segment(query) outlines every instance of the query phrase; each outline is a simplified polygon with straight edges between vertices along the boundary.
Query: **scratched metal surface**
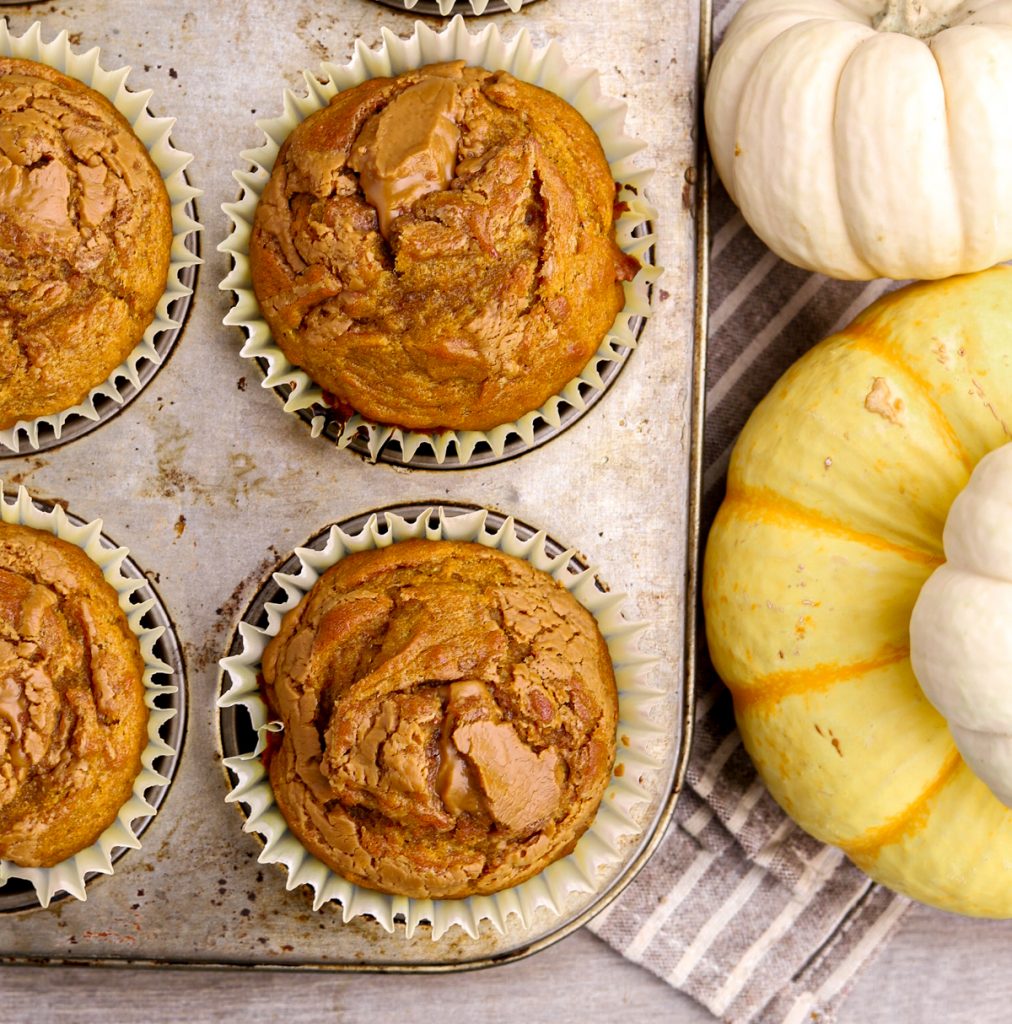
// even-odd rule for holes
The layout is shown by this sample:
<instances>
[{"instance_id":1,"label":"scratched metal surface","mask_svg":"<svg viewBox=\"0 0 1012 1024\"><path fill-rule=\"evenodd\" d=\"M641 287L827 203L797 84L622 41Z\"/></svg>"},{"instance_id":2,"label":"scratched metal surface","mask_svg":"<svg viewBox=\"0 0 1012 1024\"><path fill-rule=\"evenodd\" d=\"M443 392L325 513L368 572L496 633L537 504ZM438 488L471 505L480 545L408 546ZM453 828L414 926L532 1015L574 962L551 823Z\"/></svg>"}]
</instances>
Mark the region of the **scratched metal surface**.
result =
<instances>
[{"instance_id":1,"label":"scratched metal surface","mask_svg":"<svg viewBox=\"0 0 1012 1024\"><path fill-rule=\"evenodd\" d=\"M79 517L104 517L107 532L129 545L136 561L150 572L177 627L188 669L189 723L177 775L141 849L122 856L114 876L92 881L86 904L64 899L49 909L0 914L0 961L89 959L211 964L358 965L455 963L512 954L553 930L551 921L471 940L455 932L440 942L387 934L367 919L343 925L335 906L314 914L305 891L286 892L278 868L257 865L258 841L241 832L239 813L222 801L227 787L215 747L217 667L235 623L266 572L284 555L328 523L385 505L449 500L493 507L542 527L593 562L612 589L630 594L627 615L653 623L642 644L659 659L655 672L670 696L662 711L669 738L663 775L670 776L680 741L685 554L695 270L691 178L695 155L697 4L675 4L676 18L641 0L544 0L493 19L507 34L525 25L539 46L558 38L571 62L598 68L605 91L628 100L628 129L650 144L640 160L658 169L648 196L657 208L657 260L667 268L640 346L600 405L557 439L517 459L487 468L438 473L370 464L309 434L303 422L287 415L238 354L240 334L220 324L230 302L216 287L228 268L215 248L228 228L219 203L234 197L239 151L260 142L253 120L279 111L282 87L300 85L299 69L350 58L355 38L376 46L383 26L406 36L414 19L367 0L145 0L69 0L4 9L14 32L41 18L46 39L65 27L81 49L100 46L105 66L133 65L132 88L154 88L153 110L178 118L173 142L195 154L190 177L206 193L198 203L204 259L188 323L167 364L125 412L85 437L40 455L0 460L0 476L42 497L64 500ZM665 793L661 784L647 818L658 812Z\"/></svg>"}]
</instances>

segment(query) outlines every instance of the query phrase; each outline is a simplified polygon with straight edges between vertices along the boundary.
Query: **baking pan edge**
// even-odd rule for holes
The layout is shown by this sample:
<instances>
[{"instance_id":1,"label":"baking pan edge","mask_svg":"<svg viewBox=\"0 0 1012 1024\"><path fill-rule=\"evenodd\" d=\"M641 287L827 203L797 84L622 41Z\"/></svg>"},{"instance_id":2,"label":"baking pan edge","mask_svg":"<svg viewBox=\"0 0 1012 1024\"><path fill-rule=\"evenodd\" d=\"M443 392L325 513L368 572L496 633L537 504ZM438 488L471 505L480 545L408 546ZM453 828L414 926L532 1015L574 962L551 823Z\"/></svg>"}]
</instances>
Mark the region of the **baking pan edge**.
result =
<instances>
[{"instance_id":1,"label":"baking pan edge","mask_svg":"<svg viewBox=\"0 0 1012 1024\"><path fill-rule=\"evenodd\" d=\"M700 562L703 439L705 419L705 381L707 354L707 314L709 258L708 161L702 113L705 81L711 54L712 0L699 0L699 27L696 118L697 129L695 199L695 280L690 415L690 436L686 551L681 733L670 787L647 842L595 903L544 936L501 954L441 963L354 962L252 963L230 959L36 956L0 955L0 965L179 969L411 974L442 974L483 969L518 961L549 947L579 929L618 898L658 848L672 822L677 801L683 787L693 739L698 610L698 578Z\"/></svg>"}]
</instances>

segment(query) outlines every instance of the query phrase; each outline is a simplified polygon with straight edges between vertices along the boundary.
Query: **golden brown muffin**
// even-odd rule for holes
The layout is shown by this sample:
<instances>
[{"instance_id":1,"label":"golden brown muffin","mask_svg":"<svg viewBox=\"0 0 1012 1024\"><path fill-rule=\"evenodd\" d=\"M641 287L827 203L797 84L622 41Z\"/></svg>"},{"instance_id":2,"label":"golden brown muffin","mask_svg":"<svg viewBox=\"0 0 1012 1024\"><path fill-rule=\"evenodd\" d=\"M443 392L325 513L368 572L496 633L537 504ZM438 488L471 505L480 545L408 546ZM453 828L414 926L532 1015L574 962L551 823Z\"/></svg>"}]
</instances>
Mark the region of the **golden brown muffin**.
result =
<instances>
[{"instance_id":1,"label":"golden brown muffin","mask_svg":"<svg viewBox=\"0 0 1012 1024\"><path fill-rule=\"evenodd\" d=\"M570 851L591 822L609 780L615 751L617 692L607 647L591 614L561 585L528 563L475 543L409 541L344 558L323 575L303 601L286 615L263 657L264 693L272 714L286 726L266 756L276 801L293 832L310 851L346 879L369 888L419 898L450 898L492 893L524 881Z\"/></svg>"},{"instance_id":2,"label":"golden brown muffin","mask_svg":"<svg viewBox=\"0 0 1012 1024\"><path fill-rule=\"evenodd\" d=\"M148 712L144 702L143 663L137 641L119 607L117 596L97 565L78 547L31 528L0 523L0 856L25 867L50 867L95 842L130 796L147 738Z\"/></svg>"},{"instance_id":3,"label":"golden brown muffin","mask_svg":"<svg viewBox=\"0 0 1012 1024\"><path fill-rule=\"evenodd\" d=\"M0 430L19 421L64 410L84 400L91 388L105 380L140 340L165 289L172 237L170 203L160 174L123 116L99 93L47 66L30 61L0 58Z\"/></svg>"},{"instance_id":4,"label":"golden brown muffin","mask_svg":"<svg viewBox=\"0 0 1012 1024\"><path fill-rule=\"evenodd\" d=\"M419 430L489 429L538 408L585 367L625 303L621 281L631 280L640 265L614 244L615 185L597 136L579 114L560 97L502 73L467 67L460 61L367 81L335 96L327 107L309 117L285 140L257 209L249 248L254 290L278 346L338 403L381 422Z\"/></svg>"}]
</instances>

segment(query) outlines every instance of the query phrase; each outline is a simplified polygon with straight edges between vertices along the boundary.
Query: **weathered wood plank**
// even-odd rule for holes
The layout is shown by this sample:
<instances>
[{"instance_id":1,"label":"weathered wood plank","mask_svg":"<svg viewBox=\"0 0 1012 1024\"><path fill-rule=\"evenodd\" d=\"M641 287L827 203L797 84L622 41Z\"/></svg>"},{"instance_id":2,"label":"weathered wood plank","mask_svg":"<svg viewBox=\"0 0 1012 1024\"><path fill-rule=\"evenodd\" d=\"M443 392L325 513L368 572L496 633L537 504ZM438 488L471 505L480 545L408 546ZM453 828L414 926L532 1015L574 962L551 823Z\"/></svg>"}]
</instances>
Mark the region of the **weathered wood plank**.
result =
<instances>
[{"instance_id":1,"label":"weathered wood plank","mask_svg":"<svg viewBox=\"0 0 1012 1024\"><path fill-rule=\"evenodd\" d=\"M442 1019L502 1022L552 1020L558 1024L604 1024L620 1018L674 1024L705 1024L713 1019L695 1003L628 962L587 933L579 933L555 947L518 964L472 974L423 977L56 968L3 968L0 973L3 1024L98 1024L127 1019L204 1024L234 1021L238 1011L263 1021L285 1020L286 1024L374 1019L382 1007L382 1018L405 1024L430 1024L435 1006ZM911 912L898 935L858 981L840 1013L840 1024L920 1024L926 1020L960 1024L1007 1020L1012 1016L1012 923L972 921L918 908Z\"/></svg>"}]
</instances>

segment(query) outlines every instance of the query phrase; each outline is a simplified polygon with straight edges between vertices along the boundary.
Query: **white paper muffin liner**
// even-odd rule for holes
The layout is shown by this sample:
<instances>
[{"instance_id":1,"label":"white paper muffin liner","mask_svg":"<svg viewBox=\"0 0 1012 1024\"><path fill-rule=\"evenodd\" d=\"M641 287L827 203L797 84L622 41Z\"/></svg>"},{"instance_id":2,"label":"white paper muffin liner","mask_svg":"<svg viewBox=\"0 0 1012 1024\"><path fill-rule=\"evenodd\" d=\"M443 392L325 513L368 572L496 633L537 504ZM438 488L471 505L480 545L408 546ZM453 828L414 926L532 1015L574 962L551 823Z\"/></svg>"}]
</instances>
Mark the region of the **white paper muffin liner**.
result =
<instances>
[{"instance_id":1,"label":"white paper muffin liner","mask_svg":"<svg viewBox=\"0 0 1012 1024\"><path fill-rule=\"evenodd\" d=\"M62 890L82 901L87 899L85 879L89 873L113 874L112 851L120 847L139 849L141 844L133 829L133 820L154 814L156 809L144 796L149 788L166 786L171 781L153 768L155 759L176 753L160 736L160 729L176 714L175 710L156 707L158 695L177 692L177 687L156 682L154 677L172 675L171 667L155 655L154 645L164 632L164 627L148 628L142 624L143 617L155 604L154 599L135 604L131 595L145 585L145 581L126 577L120 569L129 552L126 547L108 548L101 543L102 519L97 519L81 526L72 523L58 504L50 512L36 508L24 486L19 488L16 500L11 503L5 499L3 483L0 479L0 522L33 527L80 547L101 569L105 579L118 594L120 607L126 616L131 630L137 637L144 666L145 703L149 709L147 745L141 755L142 768L135 780L131 796L120 809L116 819L92 845L50 868L25 868L0 857L0 891L9 878L23 879L32 884L43 908Z\"/></svg>"},{"instance_id":2,"label":"white paper muffin liner","mask_svg":"<svg viewBox=\"0 0 1012 1024\"><path fill-rule=\"evenodd\" d=\"M599 371L603 364L617 362L637 344L632 323L651 314L651 286L663 271L645 259L655 240L648 224L657 214L643 196L653 170L635 167L633 159L646 145L624 134L625 103L601 95L597 71L570 66L555 41L537 51L526 29L507 41L493 24L472 35L459 14L439 33L416 21L413 37L404 40L383 28L383 45L373 51L357 40L353 61L341 67L325 61L319 69L323 82L311 71L302 71L309 92L303 96L286 89L282 116L255 122L268 138L262 146L241 153L253 170L233 172L242 190L238 201L221 205L235 227L217 249L232 256L233 268L218 287L235 293L236 301L223 323L243 328L248 336L240 354L247 359L265 361L268 368L262 387L291 386L284 407L289 413L312 410L312 436L323 433L329 413L321 388L301 369L292 364L275 343L253 291L249 260L249 245L256 208L283 142L298 124L324 107L336 93L376 77L393 76L427 64L458 59L491 70L500 70L561 96L587 120L599 137L615 181L623 186L616 199L627 206L616 223L616 244L642 264L633 282L624 283L626 304L585 369L537 410L487 431L420 432L379 424L357 413L344 422L336 444L344 449L364 431L370 459L375 460L388 441L399 442L406 463L424 443L430 446L439 465L451 456L466 465L479 442L487 443L497 458L502 456L509 438L517 435L528 447L534 444L536 428L543 422L557 429L561 424L560 411L567 405L582 411L589 403L583 392L598 392L605 386Z\"/></svg>"},{"instance_id":3,"label":"white paper muffin liner","mask_svg":"<svg viewBox=\"0 0 1012 1024\"><path fill-rule=\"evenodd\" d=\"M169 135L176 119L152 116L147 108L153 90L129 91L125 82L132 68L123 67L111 72L100 67L100 50L96 47L80 55L71 50L65 29L47 44L41 37L41 24L35 21L22 36L11 36L6 20L0 20L0 56L32 60L52 67L90 87L108 99L130 124L160 172L170 199L173 229L173 237L165 292L157 304L154 318L137 345L105 381L93 388L82 402L58 413L19 422L0 433L0 445L15 452L22 450L18 438L23 437L32 449L38 449L40 427L49 426L58 440L66 423L73 415L96 422L101 417L95 402L102 396L121 406L125 400L118 383L125 379L137 389L143 386L136 367L144 360L160 365L163 357L154 345L155 338L162 332L180 327L181 323L169 316L169 305L178 298L192 294L192 289L180 278L184 269L202 262L186 246L187 237L203 228L187 214L186 205L203 193L187 184L184 173L193 156L172 146Z\"/></svg>"},{"instance_id":4,"label":"white paper muffin liner","mask_svg":"<svg viewBox=\"0 0 1012 1024\"><path fill-rule=\"evenodd\" d=\"M496 530L487 527L487 510L457 514L435 507L410 520L390 512L372 515L360 531L351 535L332 525L324 550L296 548L301 568L297 575L275 573L273 578L286 594L284 601L266 604L267 624L263 629L240 621L242 651L219 662L230 686L218 700L218 708L244 706L259 737L255 750L223 761L237 779L225 802L241 802L249 808L243 830L262 836L265 845L258 862L287 868L287 890L307 883L312 889L314 910L333 900L341 904L344 922L368 914L389 932L402 921L410 938L422 923L431 923L431 939L438 939L456 925L475 938L483 920L503 934L512 914L528 929L545 908L558 918L571 895L599 892L628 858L645 826L642 812L653 797L660 764L652 754L662 733L653 713L664 697L646 671L657 660L640 653L637 638L648 626L626 621L619 610L626 597L605 592L596 585L594 568L571 572L572 549L552 557L546 550L546 535L542 530L524 541L518 534L510 517ZM261 756L266 743L265 732L282 730L280 722L270 722L258 680L264 647L279 631L284 613L297 605L326 569L350 553L386 547L395 542L418 538L475 542L524 559L562 583L594 616L611 653L619 695L615 769L594 820L573 851L527 881L493 895L458 899L417 899L380 893L348 882L308 852L290 830L277 805Z\"/></svg>"},{"instance_id":5,"label":"white paper muffin liner","mask_svg":"<svg viewBox=\"0 0 1012 1024\"><path fill-rule=\"evenodd\" d=\"M434 0L440 15L445 17L453 11L456 0ZM468 0L475 15L480 15L484 14L491 0ZM514 13L518 13L525 2L529 3L532 0L503 0L507 8ZM419 0L401 0L401 6L408 11L414 10L418 4ZM380 0L391 6L390 0Z\"/></svg>"}]
</instances>

